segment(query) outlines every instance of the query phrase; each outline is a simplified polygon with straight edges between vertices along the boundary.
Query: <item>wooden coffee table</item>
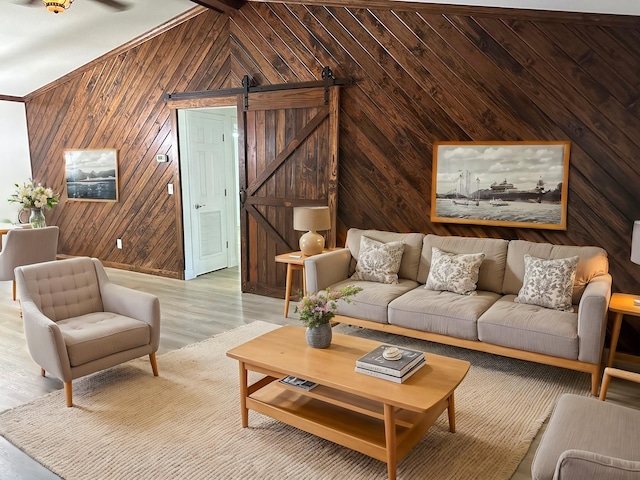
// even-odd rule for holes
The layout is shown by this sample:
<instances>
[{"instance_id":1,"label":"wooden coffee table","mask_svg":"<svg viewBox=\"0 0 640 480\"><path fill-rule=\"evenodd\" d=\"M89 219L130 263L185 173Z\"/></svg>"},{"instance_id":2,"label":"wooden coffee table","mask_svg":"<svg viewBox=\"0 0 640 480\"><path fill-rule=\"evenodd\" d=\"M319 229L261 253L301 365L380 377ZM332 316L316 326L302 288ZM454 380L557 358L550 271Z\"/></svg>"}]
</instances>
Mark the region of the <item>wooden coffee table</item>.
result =
<instances>
[{"instance_id":1,"label":"wooden coffee table","mask_svg":"<svg viewBox=\"0 0 640 480\"><path fill-rule=\"evenodd\" d=\"M464 378L470 367L469 362L425 353L427 364L403 383L399 384L354 372L356 359L377 347L380 342L334 333L331 346L326 349L315 349L306 345L304 327L284 326L227 351L228 356L239 361L240 383L240 399L242 427L248 427L248 409L254 410L305 431L387 463L389 479L396 479L396 463L405 456L435 422L442 412L448 409L449 430L455 433L454 390ZM309 391L285 385L277 381L290 374L320 384ZM267 376L252 384L248 384L248 371L259 372Z\"/></svg>"}]
</instances>

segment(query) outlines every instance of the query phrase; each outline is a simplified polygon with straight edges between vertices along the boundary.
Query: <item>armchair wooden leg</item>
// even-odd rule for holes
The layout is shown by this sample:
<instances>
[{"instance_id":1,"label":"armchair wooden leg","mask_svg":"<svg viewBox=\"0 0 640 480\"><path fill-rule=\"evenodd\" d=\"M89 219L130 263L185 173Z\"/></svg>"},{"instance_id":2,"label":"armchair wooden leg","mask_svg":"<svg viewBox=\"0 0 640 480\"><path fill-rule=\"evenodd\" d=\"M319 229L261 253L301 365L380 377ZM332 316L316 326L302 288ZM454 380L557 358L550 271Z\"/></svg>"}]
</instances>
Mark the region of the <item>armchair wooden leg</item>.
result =
<instances>
[{"instance_id":1,"label":"armchair wooden leg","mask_svg":"<svg viewBox=\"0 0 640 480\"><path fill-rule=\"evenodd\" d=\"M157 365L156 356L155 352L150 354L149 353L149 357L153 372L154 376L158 376L158 369Z\"/></svg>"},{"instance_id":2,"label":"armchair wooden leg","mask_svg":"<svg viewBox=\"0 0 640 480\"><path fill-rule=\"evenodd\" d=\"M17 281L13 280L13 301L17 300L16 299L16 282Z\"/></svg>"},{"instance_id":3,"label":"armchair wooden leg","mask_svg":"<svg viewBox=\"0 0 640 480\"><path fill-rule=\"evenodd\" d=\"M41 376L45 377L46 376L46 372L44 368L41 368Z\"/></svg>"},{"instance_id":4,"label":"armchair wooden leg","mask_svg":"<svg viewBox=\"0 0 640 480\"><path fill-rule=\"evenodd\" d=\"M73 406L72 399L72 382L70 381L68 382L64 382L64 388L66 401L66 405L67 407L71 407Z\"/></svg>"}]
</instances>

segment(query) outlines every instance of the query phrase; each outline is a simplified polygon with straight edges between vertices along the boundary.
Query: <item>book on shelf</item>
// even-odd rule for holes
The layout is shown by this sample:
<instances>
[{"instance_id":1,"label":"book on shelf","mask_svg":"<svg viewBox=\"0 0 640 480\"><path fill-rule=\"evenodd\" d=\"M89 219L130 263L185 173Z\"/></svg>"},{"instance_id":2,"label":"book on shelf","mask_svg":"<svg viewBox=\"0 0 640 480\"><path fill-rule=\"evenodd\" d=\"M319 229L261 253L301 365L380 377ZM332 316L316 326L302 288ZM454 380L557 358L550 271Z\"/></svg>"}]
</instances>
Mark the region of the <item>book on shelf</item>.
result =
<instances>
[{"instance_id":1,"label":"book on shelf","mask_svg":"<svg viewBox=\"0 0 640 480\"><path fill-rule=\"evenodd\" d=\"M418 363L413 365L403 376L399 376L391 375L372 370L366 369L368 368L356 367L355 370L356 372L368 375L374 377L390 381L397 383L402 383L423 367L426 363L423 357Z\"/></svg>"},{"instance_id":2,"label":"book on shelf","mask_svg":"<svg viewBox=\"0 0 640 480\"><path fill-rule=\"evenodd\" d=\"M400 377L403 375L424 358L424 352L414 350L402 347L396 347L402 355L402 358L395 360L388 360L383 357L383 352L387 349L395 346L383 344L356 360L356 367L364 368L386 374Z\"/></svg>"},{"instance_id":3,"label":"book on shelf","mask_svg":"<svg viewBox=\"0 0 640 480\"><path fill-rule=\"evenodd\" d=\"M313 382L293 376L286 376L280 380L279 379L280 383L294 387L299 388L303 390L308 391L314 388L319 384Z\"/></svg>"}]
</instances>

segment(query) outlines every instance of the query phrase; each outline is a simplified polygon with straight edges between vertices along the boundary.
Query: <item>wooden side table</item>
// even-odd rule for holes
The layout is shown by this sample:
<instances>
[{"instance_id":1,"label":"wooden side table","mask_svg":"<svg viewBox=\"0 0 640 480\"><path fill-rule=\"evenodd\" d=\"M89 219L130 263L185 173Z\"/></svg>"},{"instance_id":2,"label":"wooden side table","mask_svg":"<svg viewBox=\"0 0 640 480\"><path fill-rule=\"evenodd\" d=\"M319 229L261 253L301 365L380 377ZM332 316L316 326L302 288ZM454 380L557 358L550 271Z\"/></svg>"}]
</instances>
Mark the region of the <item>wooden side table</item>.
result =
<instances>
[{"instance_id":1,"label":"wooden side table","mask_svg":"<svg viewBox=\"0 0 640 480\"><path fill-rule=\"evenodd\" d=\"M634 300L639 298L638 296L620 293L614 293L611 298L608 311L615 312L614 321L611 334L611 341L609 355L607 363L607 367L612 367L616 352L617 343L619 338L620 330L623 316L628 315L640 317L640 306L634 305Z\"/></svg>"},{"instance_id":2,"label":"wooden side table","mask_svg":"<svg viewBox=\"0 0 640 480\"><path fill-rule=\"evenodd\" d=\"M275 256L275 261L278 263L287 263L286 282L284 317L288 317L289 306L291 294L293 271L302 271L303 291L306 291L306 284L304 268L304 261L307 257L299 251L286 253Z\"/></svg>"}]
</instances>

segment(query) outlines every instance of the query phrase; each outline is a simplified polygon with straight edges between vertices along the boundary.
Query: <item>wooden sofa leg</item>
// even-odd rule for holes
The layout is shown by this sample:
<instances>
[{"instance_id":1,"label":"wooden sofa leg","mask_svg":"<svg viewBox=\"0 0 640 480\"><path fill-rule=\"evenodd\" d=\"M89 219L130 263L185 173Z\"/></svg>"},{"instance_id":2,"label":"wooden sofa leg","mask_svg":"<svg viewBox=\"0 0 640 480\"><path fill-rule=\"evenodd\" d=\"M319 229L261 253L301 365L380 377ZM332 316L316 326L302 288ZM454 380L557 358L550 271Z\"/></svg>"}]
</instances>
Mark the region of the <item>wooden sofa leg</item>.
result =
<instances>
[{"instance_id":1,"label":"wooden sofa leg","mask_svg":"<svg viewBox=\"0 0 640 480\"><path fill-rule=\"evenodd\" d=\"M67 407L71 407L73 406L72 399L72 382L70 381L68 382L64 382L64 388L66 401L66 405Z\"/></svg>"},{"instance_id":2,"label":"wooden sofa leg","mask_svg":"<svg viewBox=\"0 0 640 480\"><path fill-rule=\"evenodd\" d=\"M16 299L16 282L17 281L13 280L13 301L17 300Z\"/></svg>"},{"instance_id":3,"label":"wooden sofa leg","mask_svg":"<svg viewBox=\"0 0 640 480\"><path fill-rule=\"evenodd\" d=\"M150 354L149 353L150 364L151 362L152 369L154 376L158 376L158 369L157 365L156 356L155 352Z\"/></svg>"}]
</instances>

